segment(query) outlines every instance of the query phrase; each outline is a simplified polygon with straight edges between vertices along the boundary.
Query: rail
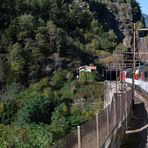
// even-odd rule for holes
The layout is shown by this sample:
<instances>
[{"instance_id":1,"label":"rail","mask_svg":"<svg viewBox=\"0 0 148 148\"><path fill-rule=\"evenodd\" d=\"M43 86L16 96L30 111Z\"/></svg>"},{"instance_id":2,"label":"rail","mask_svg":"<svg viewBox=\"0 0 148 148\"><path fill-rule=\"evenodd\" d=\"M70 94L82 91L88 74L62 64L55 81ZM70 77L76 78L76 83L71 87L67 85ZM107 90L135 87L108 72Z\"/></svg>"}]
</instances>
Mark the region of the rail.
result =
<instances>
[{"instance_id":1,"label":"rail","mask_svg":"<svg viewBox=\"0 0 148 148\"><path fill-rule=\"evenodd\" d=\"M147 100L148 100L148 92L139 86L137 85L135 85L135 91L139 94L144 98ZM127 83L129 87L132 87L130 83Z\"/></svg>"}]
</instances>

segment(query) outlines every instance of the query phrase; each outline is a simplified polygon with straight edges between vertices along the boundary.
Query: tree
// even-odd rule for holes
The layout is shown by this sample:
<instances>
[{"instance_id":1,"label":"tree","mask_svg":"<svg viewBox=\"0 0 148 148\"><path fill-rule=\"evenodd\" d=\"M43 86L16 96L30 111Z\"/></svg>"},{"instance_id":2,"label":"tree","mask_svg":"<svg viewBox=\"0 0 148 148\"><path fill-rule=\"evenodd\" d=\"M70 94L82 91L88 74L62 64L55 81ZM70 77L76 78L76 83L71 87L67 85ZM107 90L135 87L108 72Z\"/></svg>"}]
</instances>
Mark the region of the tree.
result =
<instances>
[{"instance_id":1,"label":"tree","mask_svg":"<svg viewBox=\"0 0 148 148\"><path fill-rule=\"evenodd\" d=\"M15 6L15 0L0 0L1 5L0 6L0 11L1 9L0 14L0 28L4 28L8 26L9 24L13 19L16 15Z\"/></svg>"},{"instance_id":2,"label":"tree","mask_svg":"<svg viewBox=\"0 0 148 148\"><path fill-rule=\"evenodd\" d=\"M61 27L63 27L67 24L68 16L67 17L68 11L68 4L65 3L64 0L50 0L50 19L54 21L53 22L57 25Z\"/></svg>"},{"instance_id":3,"label":"tree","mask_svg":"<svg viewBox=\"0 0 148 148\"><path fill-rule=\"evenodd\" d=\"M3 60L2 56L0 56L0 88L1 90L1 85L4 83L5 79L5 68L6 64L4 62L4 58Z\"/></svg>"},{"instance_id":4,"label":"tree","mask_svg":"<svg viewBox=\"0 0 148 148\"><path fill-rule=\"evenodd\" d=\"M85 122L86 121L86 117L85 119L81 112L81 109L77 106L71 106L71 114L69 118L70 118L70 120L71 128L74 129L79 125Z\"/></svg>"},{"instance_id":5,"label":"tree","mask_svg":"<svg viewBox=\"0 0 148 148\"><path fill-rule=\"evenodd\" d=\"M62 104L57 107L56 108L54 113L53 111L51 122L50 128L52 132L54 135L55 140L59 139L60 138L65 135L68 131L69 127L69 123L67 119L68 119L67 116L67 106L64 104Z\"/></svg>"},{"instance_id":6,"label":"tree","mask_svg":"<svg viewBox=\"0 0 148 148\"><path fill-rule=\"evenodd\" d=\"M8 100L2 100L0 103L0 123L3 124L9 124L15 120L17 111L18 111L17 101L15 100L10 100L6 99Z\"/></svg>"},{"instance_id":7,"label":"tree","mask_svg":"<svg viewBox=\"0 0 148 148\"><path fill-rule=\"evenodd\" d=\"M52 84L53 88L58 89L62 87L64 82L64 78L62 74L57 72L58 71L55 71L51 80L51 86Z\"/></svg>"},{"instance_id":8,"label":"tree","mask_svg":"<svg viewBox=\"0 0 148 148\"><path fill-rule=\"evenodd\" d=\"M133 18L135 23L141 20L142 22L142 13L140 8L139 3L134 0L131 0L131 4L133 9L132 10Z\"/></svg>"},{"instance_id":9,"label":"tree","mask_svg":"<svg viewBox=\"0 0 148 148\"><path fill-rule=\"evenodd\" d=\"M51 115L54 109L54 101L51 93L49 96L45 96L38 94L40 93L34 92L30 92L28 93L26 92L27 98L25 99L26 100L24 104L22 108L19 110L18 114L17 121L19 124L36 123L50 123L51 119ZM27 100L26 99L28 98L30 98Z\"/></svg>"},{"instance_id":10,"label":"tree","mask_svg":"<svg viewBox=\"0 0 148 148\"><path fill-rule=\"evenodd\" d=\"M111 29L108 33L106 32L103 33L100 38L100 43L102 50L108 51L111 52L115 49L114 48L117 44L117 37Z\"/></svg>"},{"instance_id":11,"label":"tree","mask_svg":"<svg viewBox=\"0 0 148 148\"><path fill-rule=\"evenodd\" d=\"M22 82L25 78L26 71L25 70L26 63L24 55L25 55L25 52L19 43L17 43L13 45L12 48L13 49L10 49L9 57L10 71L9 75L10 77L15 76L12 78L14 81L18 81Z\"/></svg>"},{"instance_id":12,"label":"tree","mask_svg":"<svg viewBox=\"0 0 148 148\"><path fill-rule=\"evenodd\" d=\"M70 24L74 27L72 28L76 27L75 28L77 27L84 28L89 25L93 17L93 15L91 11L89 9L89 4L87 2L77 1L73 1L69 6L70 11L69 9Z\"/></svg>"}]
</instances>

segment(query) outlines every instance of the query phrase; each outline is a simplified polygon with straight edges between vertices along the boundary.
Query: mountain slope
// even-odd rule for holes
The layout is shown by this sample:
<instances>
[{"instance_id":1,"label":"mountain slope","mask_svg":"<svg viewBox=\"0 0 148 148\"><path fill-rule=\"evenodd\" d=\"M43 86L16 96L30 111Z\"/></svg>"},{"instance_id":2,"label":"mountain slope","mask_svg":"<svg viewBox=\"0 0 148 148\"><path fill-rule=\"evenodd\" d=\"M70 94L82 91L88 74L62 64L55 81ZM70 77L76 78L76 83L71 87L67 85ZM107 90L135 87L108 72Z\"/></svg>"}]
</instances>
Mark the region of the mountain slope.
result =
<instances>
[{"instance_id":1,"label":"mountain slope","mask_svg":"<svg viewBox=\"0 0 148 148\"><path fill-rule=\"evenodd\" d=\"M99 0L12 0L2 0L0 7L1 12L0 17L0 105L0 138L1 146L6 147L37 147L48 147L73 129L78 125L80 125L103 108L103 93L104 86L96 81L101 79L103 76L104 65L113 65L119 59L121 62L121 52L131 48L132 40L132 34L131 30L133 26L133 22L138 22L141 18L141 13L139 7L134 0L130 3L125 0L118 0L118 3L114 0ZM93 65L97 66L98 73L79 73L79 80L78 77L78 67L83 65ZM136 15L135 20L132 14ZM117 53L115 58L115 53Z\"/></svg>"},{"instance_id":2,"label":"mountain slope","mask_svg":"<svg viewBox=\"0 0 148 148\"><path fill-rule=\"evenodd\" d=\"M145 20L145 27L148 27L148 15L147 14L143 14L143 16Z\"/></svg>"}]
</instances>

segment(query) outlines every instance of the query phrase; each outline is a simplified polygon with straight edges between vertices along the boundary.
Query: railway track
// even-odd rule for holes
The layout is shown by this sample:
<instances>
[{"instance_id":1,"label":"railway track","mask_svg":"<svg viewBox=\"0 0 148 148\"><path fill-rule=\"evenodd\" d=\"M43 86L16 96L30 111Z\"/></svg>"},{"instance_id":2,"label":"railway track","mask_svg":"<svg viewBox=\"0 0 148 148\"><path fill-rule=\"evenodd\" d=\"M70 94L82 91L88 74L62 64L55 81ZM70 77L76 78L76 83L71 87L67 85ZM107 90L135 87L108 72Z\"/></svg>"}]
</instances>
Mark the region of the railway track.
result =
<instances>
[{"instance_id":1,"label":"railway track","mask_svg":"<svg viewBox=\"0 0 148 148\"><path fill-rule=\"evenodd\" d=\"M148 92L145 91L138 86L137 85L135 89L136 91L136 92L142 96L142 97L148 101Z\"/></svg>"},{"instance_id":2,"label":"railway track","mask_svg":"<svg viewBox=\"0 0 148 148\"><path fill-rule=\"evenodd\" d=\"M139 87L141 86L135 85L135 91L145 99L148 101L148 92L147 92L141 88ZM128 83L126 84L130 87L131 87L132 90L132 85Z\"/></svg>"},{"instance_id":3,"label":"railway track","mask_svg":"<svg viewBox=\"0 0 148 148\"><path fill-rule=\"evenodd\" d=\"M136 93L135 94L135 99L138 99L144 103L145 108L148 114L148 93L146 92L138 86L136 86L135 89ZM130 130L126 131L126 134L138 133L148 128L148 124L147 124L142 127L134 130ZM131 87L130 84L129 86Z\"/></svg>"}]
</instances>

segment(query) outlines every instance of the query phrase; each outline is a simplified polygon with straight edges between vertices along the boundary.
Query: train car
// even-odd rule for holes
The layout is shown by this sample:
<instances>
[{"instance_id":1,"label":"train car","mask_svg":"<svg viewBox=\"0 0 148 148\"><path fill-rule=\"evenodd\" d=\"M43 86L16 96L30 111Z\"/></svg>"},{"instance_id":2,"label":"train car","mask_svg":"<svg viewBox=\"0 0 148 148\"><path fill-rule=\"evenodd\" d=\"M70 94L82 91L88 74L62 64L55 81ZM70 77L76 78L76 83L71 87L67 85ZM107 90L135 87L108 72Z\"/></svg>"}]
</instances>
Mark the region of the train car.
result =
<instances>
[{"instance_id":1,"label":"train car","mask_svg":"<svg viewBox=\"0 0 148 148\"><path fill-rule=\"evenodd\" d=\"M147 92L148 92L148 64L144 64L146 65L141 66L139 72L140 73L139 76L139 84L140 88L141 88Z\"/></svg>"},{"instance_id":2,"label":"train car","mask_svg":"<svg viewBox=\"0 0 148 148\"><path fill-rule=\"evenodd\" d=\"M132 84L132 78L134 74L134 81L136 86L140 86L140 87L148 92L148 64L146 64L135 68L135 70L133 74L133 69L131 68L127 69L124 71L120 72L120 80L123 81L128 82L126 83Z\"/></svg>"},{"instance_id":3,"label":"train car","mask_svg":"<svg viewBox=\"0 0 148 148\"><path fill-rule=\"evenodd\" d=\"M144 64L146 65L141 66L139 71L140 75L140 79L146 82L147 81L148 83L148 64Z\"/></svg>"},{"instance_id":4,"label":"train car","mask_svg":"<svg viewBox=\"0 0 148 148\"><path fill-rule=\"evenodd\" d=\"M132 76L133 78L132 72L132 68L130 68L126 70L125 73L126 77L125 81L128 83L132 84Z\"/></svg>"}]
</instances>

